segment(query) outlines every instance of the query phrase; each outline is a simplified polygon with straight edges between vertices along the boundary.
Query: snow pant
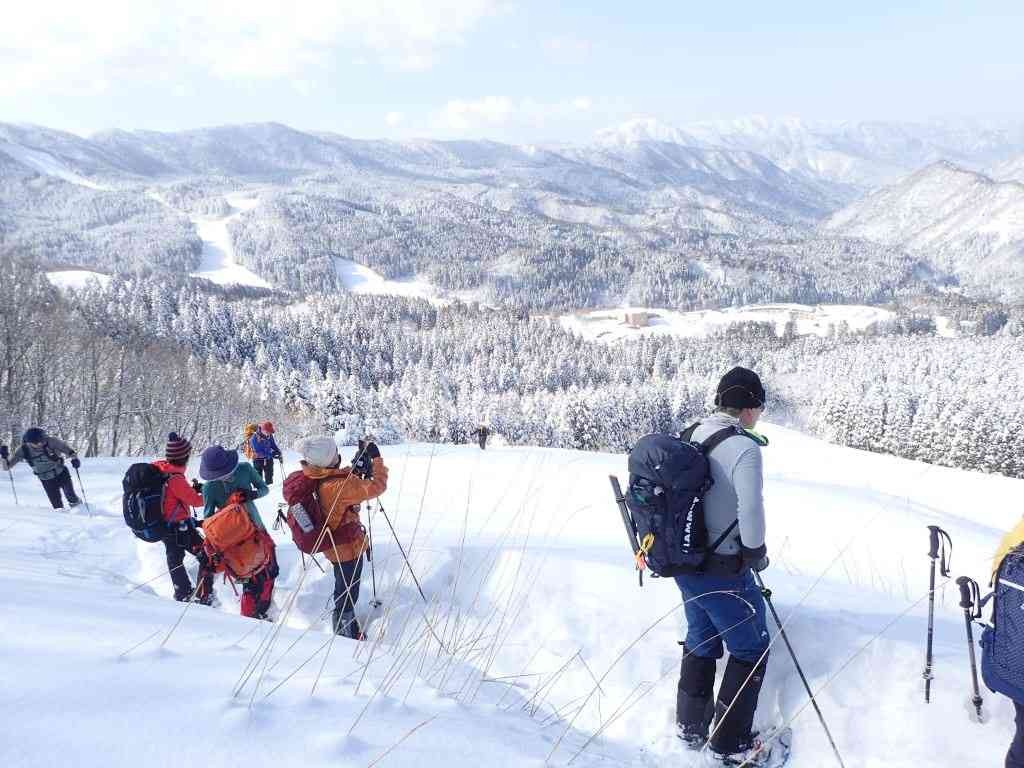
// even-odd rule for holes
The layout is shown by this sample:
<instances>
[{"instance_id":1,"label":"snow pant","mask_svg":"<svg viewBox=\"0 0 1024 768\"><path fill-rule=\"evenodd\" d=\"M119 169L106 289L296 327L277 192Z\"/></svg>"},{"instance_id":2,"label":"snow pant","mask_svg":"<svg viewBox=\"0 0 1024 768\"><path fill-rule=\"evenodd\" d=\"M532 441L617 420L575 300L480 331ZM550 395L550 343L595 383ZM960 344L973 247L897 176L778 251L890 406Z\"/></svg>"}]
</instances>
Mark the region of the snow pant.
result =
<instances>
[{"instance_id":1,"label":"snow pant","mask_svg":"<svg viewBox=\"0 0 1024 768\"><path fill-rule=\"evenodd\" d=\"M479 435L478 440L479 446L481 450L486 450L487 435Z\"/></svg>"},{"instance_id":2,"label":"snow pant","mask_svg":"<svg viewBox=\"0 0 1024 768\"><path fill-rule=\"evenodd\" d=\"M188 600L193 595L193 588L188 574L184 566L184 556L187 551L199 561L199 570L197 576L199 587L195 593L196 601L207 602L212 594L212 574L209 570L206 557L203 551L203 540L191 519L177 524L170 524L172 530L163 540L166 552L167 565L174 587L174 598L180 601Z\"/></svg>"},{"instance_id":3,"label":"snow pant","mask_svg":"<svg viewBox=\"0 0 1024 768\"><path fill-rule=\"evenodd\" d=\"M276 551L272 550L270 563L264 568L245 582L241 599L240 612L243 617L266 618L272 601L274 582L279 572L279 568L276 559ZM269 539L269 534L264 534Z\"/></svg>"},{"instance_id":4,"label":"snow pant","mask_svg":"<svg viewBox=\"0 0 1024 768\"><path fill-rule=\"evenodd\" d=\"M729 754L741 750L750 741L752 724L766 665L769 642L764 600L754 581L752 572L748 569L741 574L720 576L705 574L687 574L675 577L685 603L687 631L677 693L677 722L681 737L691 742L702 741L706 736L713 716L716 722L710 745L715 752ZM723 656L726 647L731 654L716 702L712 707L713 688L718 659Z\"/></svg>"},{"instance_id":5,"label":"snow pant","mask_svg":"<svg viewBox=\"0 0 1024 768\"><path fill-rule=\"evenodd\" d=\"M334 605L333 616L333 628L336 633L352 637L354 632L358 635L358 628L351 630L355 622L355 607L358 602L363 561L362 554L353 560L333 564L335 582L333 594Z\"/></svg>"},{"instance_id":6,"label":"snow pant","mask_svg":"<svg viewBox=\"0 0 1024 768\"><path fill-rule=\"evenodd\" d=\"M1005 768L1024 768L1024 706L1015 702L1014 701L1016 730L1005 760Z\"/></svg>"},{"instance_id":7,"label":"snow pant","mask_svg":"<svg viewBox=\"0 0 1024 768\"><path fill-rule=\"evenodd\" d=\"M66 467L60 474L53 478L45 479L40 478L41 483L53 508L58 509L63 508L63 502L61 496L62 491L68 502L72 506L78 505L80 501L74 490L73 483L69 472Z\"/></svg>"},{"instance_id":8,"label":"snow pant","mask_svg":"<svg viewBox=\"0 0 1024 768\"><path fill-rule=\"evenodd\" d=\"M257 471L268 485L273 484L274 470L274 458L254 458L253 464Z\"/></svg>"}]
</instances>

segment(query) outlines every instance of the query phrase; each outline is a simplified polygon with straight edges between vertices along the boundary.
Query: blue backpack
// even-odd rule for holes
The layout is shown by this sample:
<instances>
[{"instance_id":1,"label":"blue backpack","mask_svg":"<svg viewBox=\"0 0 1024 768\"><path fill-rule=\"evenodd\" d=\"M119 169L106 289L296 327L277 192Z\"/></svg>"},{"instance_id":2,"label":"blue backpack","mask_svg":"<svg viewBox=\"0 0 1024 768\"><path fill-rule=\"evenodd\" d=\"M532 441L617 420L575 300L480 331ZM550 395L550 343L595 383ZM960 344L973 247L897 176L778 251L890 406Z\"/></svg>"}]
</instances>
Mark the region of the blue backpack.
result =
<instances>
[{"instance_id":1,"label":"blue backpack","mask_svg":"<svg viewBox=\"0 0 1024 768\"><path fill-rule=\"evenodd\" d=\"M648 567L654 575L665 577L702 571L709 557L738 525L737 520L714 542L709 545L704 516L703 498L712 484L707 455L726 438L747 433L736 427L726 427L716 432L700 443L691 441L696 424L679 435L652 433L641 438L628 456L629 486L624 499Z\"/></svg>"},{"instance_id":2,"label":"blue backpack","mask_svg":"<svg viewBox=\"0 0 1024 768\"><path fill-rule=\"evenodd\" d=\"M983 631L980 643L982 648L982 676L987 687L994 692L1005 695L1018 704L1024 705L1024 545L1020 545L1008 553L1001 562L994 578L992 594L985 600L993 599L992 622Z\"/></svg>"},{"instance_id":3,"label":"blue backpack","mask_svg":"<svg viewBox=\"0 0 1024 768\"><path fill-rule=\"evenodd\" d=\"M137 538L149 543L161 541L169 532L163 513L164 490L169 476L161 472L153 464L137 463L130 466L123 479L123 515L126 524Z\"/></svg>"}]
</instances>

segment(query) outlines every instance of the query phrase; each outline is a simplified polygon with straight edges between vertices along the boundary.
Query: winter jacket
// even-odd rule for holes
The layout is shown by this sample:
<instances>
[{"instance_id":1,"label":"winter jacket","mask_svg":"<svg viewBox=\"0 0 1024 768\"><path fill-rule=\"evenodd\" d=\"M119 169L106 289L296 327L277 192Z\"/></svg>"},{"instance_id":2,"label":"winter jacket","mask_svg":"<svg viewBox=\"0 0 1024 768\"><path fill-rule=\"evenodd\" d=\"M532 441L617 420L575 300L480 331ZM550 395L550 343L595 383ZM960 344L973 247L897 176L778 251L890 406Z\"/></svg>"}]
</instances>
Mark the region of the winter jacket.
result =
<instances>
[{"instance_id":1,"label":"winter jacket","mask_svg":"<svg viewBox=\"0 0 1024 768\"><path fill-rule=\"evenodd\" d=\"M266 435L261 432L256 432L250 439L251 458L258 459L271 459L280 454L280 451L272 435Z\"/></svg>"},{"instance_id":2,"label":"winter jacket","mask_svg":"<svg viewBox=\"0 0 1024 768\"><path fill-rule=\"evenodd\" d=\"M269 488L260 475L252 465L246 462L240 462L231 475L224 479L206 482L203 486L204 519L211 517L220 509L227 505L231 493L238 490L256 490L256 498L261 498L269 494ZM254 502L248 501L245 506L254 524L259 530L267 531Z\"/></svg>"},{"instance_id":3,"label":"winter jacket","mask_svg":"<svg viewBox=\"0 0 1024 768\"><path fill-rule=\"evenodd\" d=\"M303 461L302 470L307 477L318 481L318 496L321 509L327 516L326 525L335 538L335 546L326 550L324 554L331 562L340 563L357 559L366 550L366 539L361 527L358 504L382 495L387 488L388 470L380 457L372 460L373 479L363 479L353 473L349 467L329 469L308 465Z\"/></svg>"},{"instance_id":4,"label":"winter jacket","mask_svg":"<svg viewBox=\"0 0 1024 768\"><path fill-rule=\"evenodd\" d=\"M765 555L765 515L763 499L763 470L761 446L749 437L738 434L722 441L708 456L713 485L704 496L705 523L710 543L716 541L732 523L738 520L738 527L718 548L717 555L736 555L741 553L741 547L754 551L746 554L752 558ZM699 443L725 427L741 427L738 419L722 412L717 412L701 420L692 438Z\"/></svg>"},{"instance_id":5,"label":"winter jacket","mask_svg":"<svg viewBox=\"0 0 1024 768\"><path fill-rule=\"evenodd\" d=\"M59 476L66 470L61 454L68 456L76 456L76 451L61 440L51 436L47 436L41 449L34 448L23 442L11 456L7 464L9 469L24 459L31 465L33 471L40 480L51 480Z\"/></svg>"},{"instance_id":6,"label":"winter jacket","mask_svg":"<svg viewBox=\"0 0 1024 768\"><path fill-rule=\"evenodd\" d=\"M169 478L164 488L163 515L166 523L178 523L191 517L190 508L204 506L203 496L196 492L187 481L184 475L185 468L179 465L173 464L165 460L159 460L152 463L160 472L167 474Z\"/></svg>"}]
</instances>

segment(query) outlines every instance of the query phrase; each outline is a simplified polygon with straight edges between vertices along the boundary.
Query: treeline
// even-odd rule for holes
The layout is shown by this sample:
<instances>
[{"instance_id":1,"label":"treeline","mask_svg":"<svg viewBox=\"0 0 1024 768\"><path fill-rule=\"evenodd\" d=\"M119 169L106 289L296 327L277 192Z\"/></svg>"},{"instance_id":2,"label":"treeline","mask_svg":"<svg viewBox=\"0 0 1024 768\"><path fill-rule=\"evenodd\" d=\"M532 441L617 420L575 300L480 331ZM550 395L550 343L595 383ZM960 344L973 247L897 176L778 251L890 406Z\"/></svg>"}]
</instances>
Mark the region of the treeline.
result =
<instances>
[{"instance_id":1,"label":"treeline","mask_svg":"<svg viewBox=\"0 0 1024 768\"><path fill-rule=\"evenodd\" d=\"M193 354L188 344L153 334L147 324L133 320L118 306L69 300L52 287L38 267L0 255L0 440L17 443L27 426L40 426L66 439L85 455L154 454L161 451L170 429L191 436L200 444L237 442L240 420L281 415L273 399L261 403L258 391L240 378L237 368Z\"/></svg>"},{"instance_id":2,"label":"treeline","mask_svg":"<svg viewBox=\"0 0 1024 768\"><path fill-rule=\"evenodd\" d=\"M289 305L280 297L257 299L203 293L195 280L174 284L115 282L69 294L68 315L80 332L105 335L111 349L151 350L126 377L133 402L144 401L150 383L146 369L163 349L179 350L173 357L205 368L159 368L165 381L179 375L180 396L170 414L188 416L191 407L218 408L203 435L227 435L254 412L279 413L294 430L373 431L382 439L464 442L479 423L486 422L509 443L623 451L644 432L681 427L707 410L716 379L737 363L758 369L770 386L769 417L845 445L959 467L1024 476L1013 427L1022 419L1020 369L1024 356L1021 339L1008 335L954 340L916 334L912 324L885 336L835 335L827 338L779 336L763 325L738 326L712 338L640 337L612 345L586 341L551 321L456 304L442 309L421 301L390 297L319 295ZM108 452L119 408L108 404L98 430L88 395L91 377L79 378L70 418L79 434L102 433L96 449ZM137 423L138 437L116 444L121 452L145 450L150 433ZM119 381L118 357L85 368L105 372L106 382ZM163 409L162 396L150 396L148 408ZM31 414L31 397L14 408ZM50 354L62 354L66 344L53 342ZM79 358L87 347L77 344L68 354Z\"/></svg>"}]
</instances>

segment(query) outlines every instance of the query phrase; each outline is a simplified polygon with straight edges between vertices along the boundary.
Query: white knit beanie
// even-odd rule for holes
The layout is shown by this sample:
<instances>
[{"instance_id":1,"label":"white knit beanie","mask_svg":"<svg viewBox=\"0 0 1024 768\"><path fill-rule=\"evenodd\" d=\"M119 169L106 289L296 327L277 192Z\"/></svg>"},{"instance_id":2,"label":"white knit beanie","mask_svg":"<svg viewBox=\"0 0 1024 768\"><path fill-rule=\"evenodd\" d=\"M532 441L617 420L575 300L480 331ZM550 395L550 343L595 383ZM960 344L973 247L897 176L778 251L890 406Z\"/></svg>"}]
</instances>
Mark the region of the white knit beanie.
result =
<instances>
[{"instance_id":1,"label":"white knit beanie","mask_svg":"<svg viewBox=\"0 0 1024 768\"><path fill-rule=\"evenodd\" d=\"M301 445L301 452L306 463L317 467L328 468L336 465L339 461L339 455L337 447L333 439L326 436L317 436L305 440Z\"/></svg>"}]
</instances>

